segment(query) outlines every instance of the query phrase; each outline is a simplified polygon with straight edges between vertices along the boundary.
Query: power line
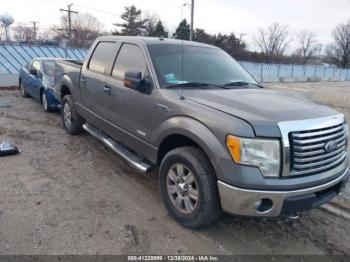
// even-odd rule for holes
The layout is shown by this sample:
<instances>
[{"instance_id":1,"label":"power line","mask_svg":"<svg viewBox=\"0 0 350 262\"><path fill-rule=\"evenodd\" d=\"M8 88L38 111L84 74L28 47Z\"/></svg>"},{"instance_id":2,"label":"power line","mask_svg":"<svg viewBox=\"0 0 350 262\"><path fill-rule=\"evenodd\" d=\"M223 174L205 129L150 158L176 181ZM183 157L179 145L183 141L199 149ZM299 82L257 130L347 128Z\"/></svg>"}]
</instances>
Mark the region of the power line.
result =
<instances>
[{"instance_id":1,"label":"power line","mask_svg":"<svg viewBox=\"0 0 350 262\"><path fill-rule=\"evenodd\" d=\"M71 8L73 4L69 4L68 7L68 9L60 9L60 11L65 12L67 12L68 18L68 35L70 41L71 39L72 27L71 18L71 14L73 13L77 14L79 12L75 11L72 11Z\"/></svg>"}]
</instances>

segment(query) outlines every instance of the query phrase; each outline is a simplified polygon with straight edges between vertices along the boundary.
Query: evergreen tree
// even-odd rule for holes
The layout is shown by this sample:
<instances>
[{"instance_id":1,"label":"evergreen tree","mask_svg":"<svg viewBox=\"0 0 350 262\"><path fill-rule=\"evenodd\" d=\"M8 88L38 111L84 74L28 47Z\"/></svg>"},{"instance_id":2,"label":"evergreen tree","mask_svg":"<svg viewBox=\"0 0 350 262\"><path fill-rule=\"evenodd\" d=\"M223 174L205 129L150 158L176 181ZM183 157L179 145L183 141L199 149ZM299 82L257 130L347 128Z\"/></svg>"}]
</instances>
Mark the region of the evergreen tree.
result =
<instances>
[{"instance_id":1,"label":"evergreen tree","mask_svg":"<svg viewBox=\"0 0 350 262\"><path fill-rule=\"evenodd\" d=\"M142 13L141 9L137 9L136 6L133 5L129 7L125 7L125 10L121 17L125 22L120 24L114 24L117 26L122 28L120 32L116 30L112 33L115 35L130 35L132 36L143 35L144 31L146 27L147 20L140 17Z\"/></svg>"},{"instance_id":2,"label":"evergreen tree","mask_svg":"<svg viewBox=\"0 0 350 262\"><path fill-rule=\"evenodd\" d=\"M158 37L163 37L167 38L168 36L168 32L166 32L163 24L160 19L157 23L153 32L153 36Z\"/></svg>"},{"instance_id":3,"label":"evergreen tree","mask_svg":"<svg viewBox=\"0 0 350 262\"><path fill-rule=\"evenodd\" d=\"M178 26L175 33L173 35L176 39L189 40L190 32L190 28L189 24L188 24L186 19L183 19Z\"/></svg>"}]
</instances>

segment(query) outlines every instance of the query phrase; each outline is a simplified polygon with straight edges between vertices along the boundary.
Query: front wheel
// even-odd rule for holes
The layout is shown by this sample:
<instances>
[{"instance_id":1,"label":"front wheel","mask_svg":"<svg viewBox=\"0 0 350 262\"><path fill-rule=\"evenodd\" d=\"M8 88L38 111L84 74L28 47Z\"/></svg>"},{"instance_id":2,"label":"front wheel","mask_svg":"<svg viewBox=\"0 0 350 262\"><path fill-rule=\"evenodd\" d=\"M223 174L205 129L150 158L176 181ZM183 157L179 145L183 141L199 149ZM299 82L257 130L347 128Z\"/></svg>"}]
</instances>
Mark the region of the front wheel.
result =
<instances>
[{"instance_id":1,"label":"front wheel","mask_svg":"<svg viewBox=\"0 0 350 262\"><path fill-rule=\"evenodd\" d=\"M160 168L160 190L164 203L170 214L176 221L185 226L191 228L195 228L210 224L214 222L221 213L221 208L219 202L217 183L213 168L203 151L195 147L181 147L171 151L163 158Z\"/></svg>"},{"instance_id":2,"label":"front wheel","mask_svg":"<svg viewBox=\"0 0 350 262\"><path fill-rule=\"evenodd\" d=\"M22 97L27 98L28 96L28 95L23 84L21 80L20 80L19 84L20 88L20 92Z\"/></svg>"},{"instance_id":3,"label":"front wheel","mask_svg":"<svg viewBox=\"0 0 350 262\"><path fill-rule=\"evenodd\" d=\"M75 109L74 103L72 98L71 95L65 95L62 101L62 105L61 116L63 125L67 133L71 135L75 135L79 134L83 131L83 127L82 127L85 121L80 115L78 115Z\"/></svg>"},{"instance_id":4,"label":"front wheel","mask_svg":"<svg viewBox=\"0 0 350 262\"><path fill-rule=\"evenodd\" d=\"M49 105L48 103L47 94L45 90L44 89L41 93L41 100L43 107L44 111L47 112L51 112L52 110L52 109Z\"/></svg>"}]
</instances>

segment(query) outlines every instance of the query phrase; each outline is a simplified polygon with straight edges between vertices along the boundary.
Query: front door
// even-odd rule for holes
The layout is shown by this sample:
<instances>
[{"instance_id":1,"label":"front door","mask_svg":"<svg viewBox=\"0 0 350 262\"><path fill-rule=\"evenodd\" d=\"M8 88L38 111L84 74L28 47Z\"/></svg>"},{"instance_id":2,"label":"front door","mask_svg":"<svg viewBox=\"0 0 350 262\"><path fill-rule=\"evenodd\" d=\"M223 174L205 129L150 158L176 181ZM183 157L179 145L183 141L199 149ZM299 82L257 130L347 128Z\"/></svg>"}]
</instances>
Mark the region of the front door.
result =
<instances>
[{"instance_id":1,"label":"front door","mask_svg":"<svg viewBox=\"0 0 350 262\"><path fill-rule=\"evenodd\" d=\"M40 100L40 89L42 86L42 79L39 77L41 72L41 64L39 60L34 60L30 68L31 69L29 72L28 76L28 80L26 83L26 88L28 92L29 95L38 100ZM36 74L31 74L30 72L31 70L34 70L38 73Z\"/></svg>"},{"instance_id":2,"label":"front door","mask_svg":"<svg viewBox=\"0 0 350 262\"><path fill-rule=\"evenodd\" d=\"M147 94L139 92L124 86L124 75L126 71L131 70L142 72L142 77L151 79L149 73L146 60L142 47L131 43L123 43L120 49L117 57L112 69L111 76L106 79L106 85L111 88L112 95L105 101L104 107L106 118L115 125L121 128L124 132L138 137L147 142L151 131L151 119L154 117L156 108L153 94Z\"/></svg>"}]
</instances>

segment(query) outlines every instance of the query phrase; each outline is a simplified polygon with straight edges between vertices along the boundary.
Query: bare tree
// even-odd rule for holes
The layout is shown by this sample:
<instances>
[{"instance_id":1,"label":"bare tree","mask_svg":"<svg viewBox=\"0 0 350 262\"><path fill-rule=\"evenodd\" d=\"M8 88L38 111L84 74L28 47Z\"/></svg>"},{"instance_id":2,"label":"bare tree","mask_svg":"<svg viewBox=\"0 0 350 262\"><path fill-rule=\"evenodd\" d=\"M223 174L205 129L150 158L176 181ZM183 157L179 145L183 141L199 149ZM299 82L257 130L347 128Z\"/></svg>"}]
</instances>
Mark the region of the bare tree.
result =
<instances>
[{"instance_id":1,"label":"bare tree","mask_svg":"<svg viewBox=\"0 0 350 262\"><path fill-rule=\"evenodd\" d=\"M74 47L84 47L86 48L90 46L94 39L100 35L102 31L102 25L98 19L91 14L87 13L82 14L77 14L74 18L72 24L72 30L71 41L70 45ZM61 16L61 22L59 26L54 26L52 29L55 35L54 38L58 41L69 38L69 27L68 20L67 16Z\"/></svg>"},{"instance_id":2,"label":"bare tree","mask_svg":"<svg viewBox=\"0 0 350 262\"><path fill-rule=\"evenodd\" d=\"M320 53L322 49L322 45L317 42L315 33L311 31L306 30L302 30L298 35L297 38L299 46L299 47L296 51L296 55L300 57L302 65L303 64L307 64L311 57L316 55Z\"/></svg>"},{"instance_id":3,"label":"bare tree","mask_svg":"<svg viewBox=\"0 0 350 262\"><path fill-rule=\"evenodd\" d=\"M257 44L268 60L276 59L280 59L283 55L285 53L286 49L291 41L291 38L289 38L288 25L282 25L278 23L274 23L265 29L260 28L257 35L254 38L255 43Z\"/></svg>"},{"instance_id":4,"label":"bare tree","mask_svg":"<svg viewBox=\"0 0 350 262\"><path fill-rule=\"evenodd\" d=\"M326 53L330 61L335 64L342 67L342 68L346 68L350 67L350 18L347 23L343 24L341 24L334 29L332 34L334 39L333 43L327 46Z\"/></svg>"},{"instance_id":5,"label":"bare tree","mask_svg":"<svg viewBox=\"0 0 350 262\"><path fill-rule=\"evenodd\" d=\"M24 24L18 24L17 26L12 29L14 38L17 41L21 42L32 43L34 40L34 32L33 28L28 26Z\"/></svg>"}]
</instances>

